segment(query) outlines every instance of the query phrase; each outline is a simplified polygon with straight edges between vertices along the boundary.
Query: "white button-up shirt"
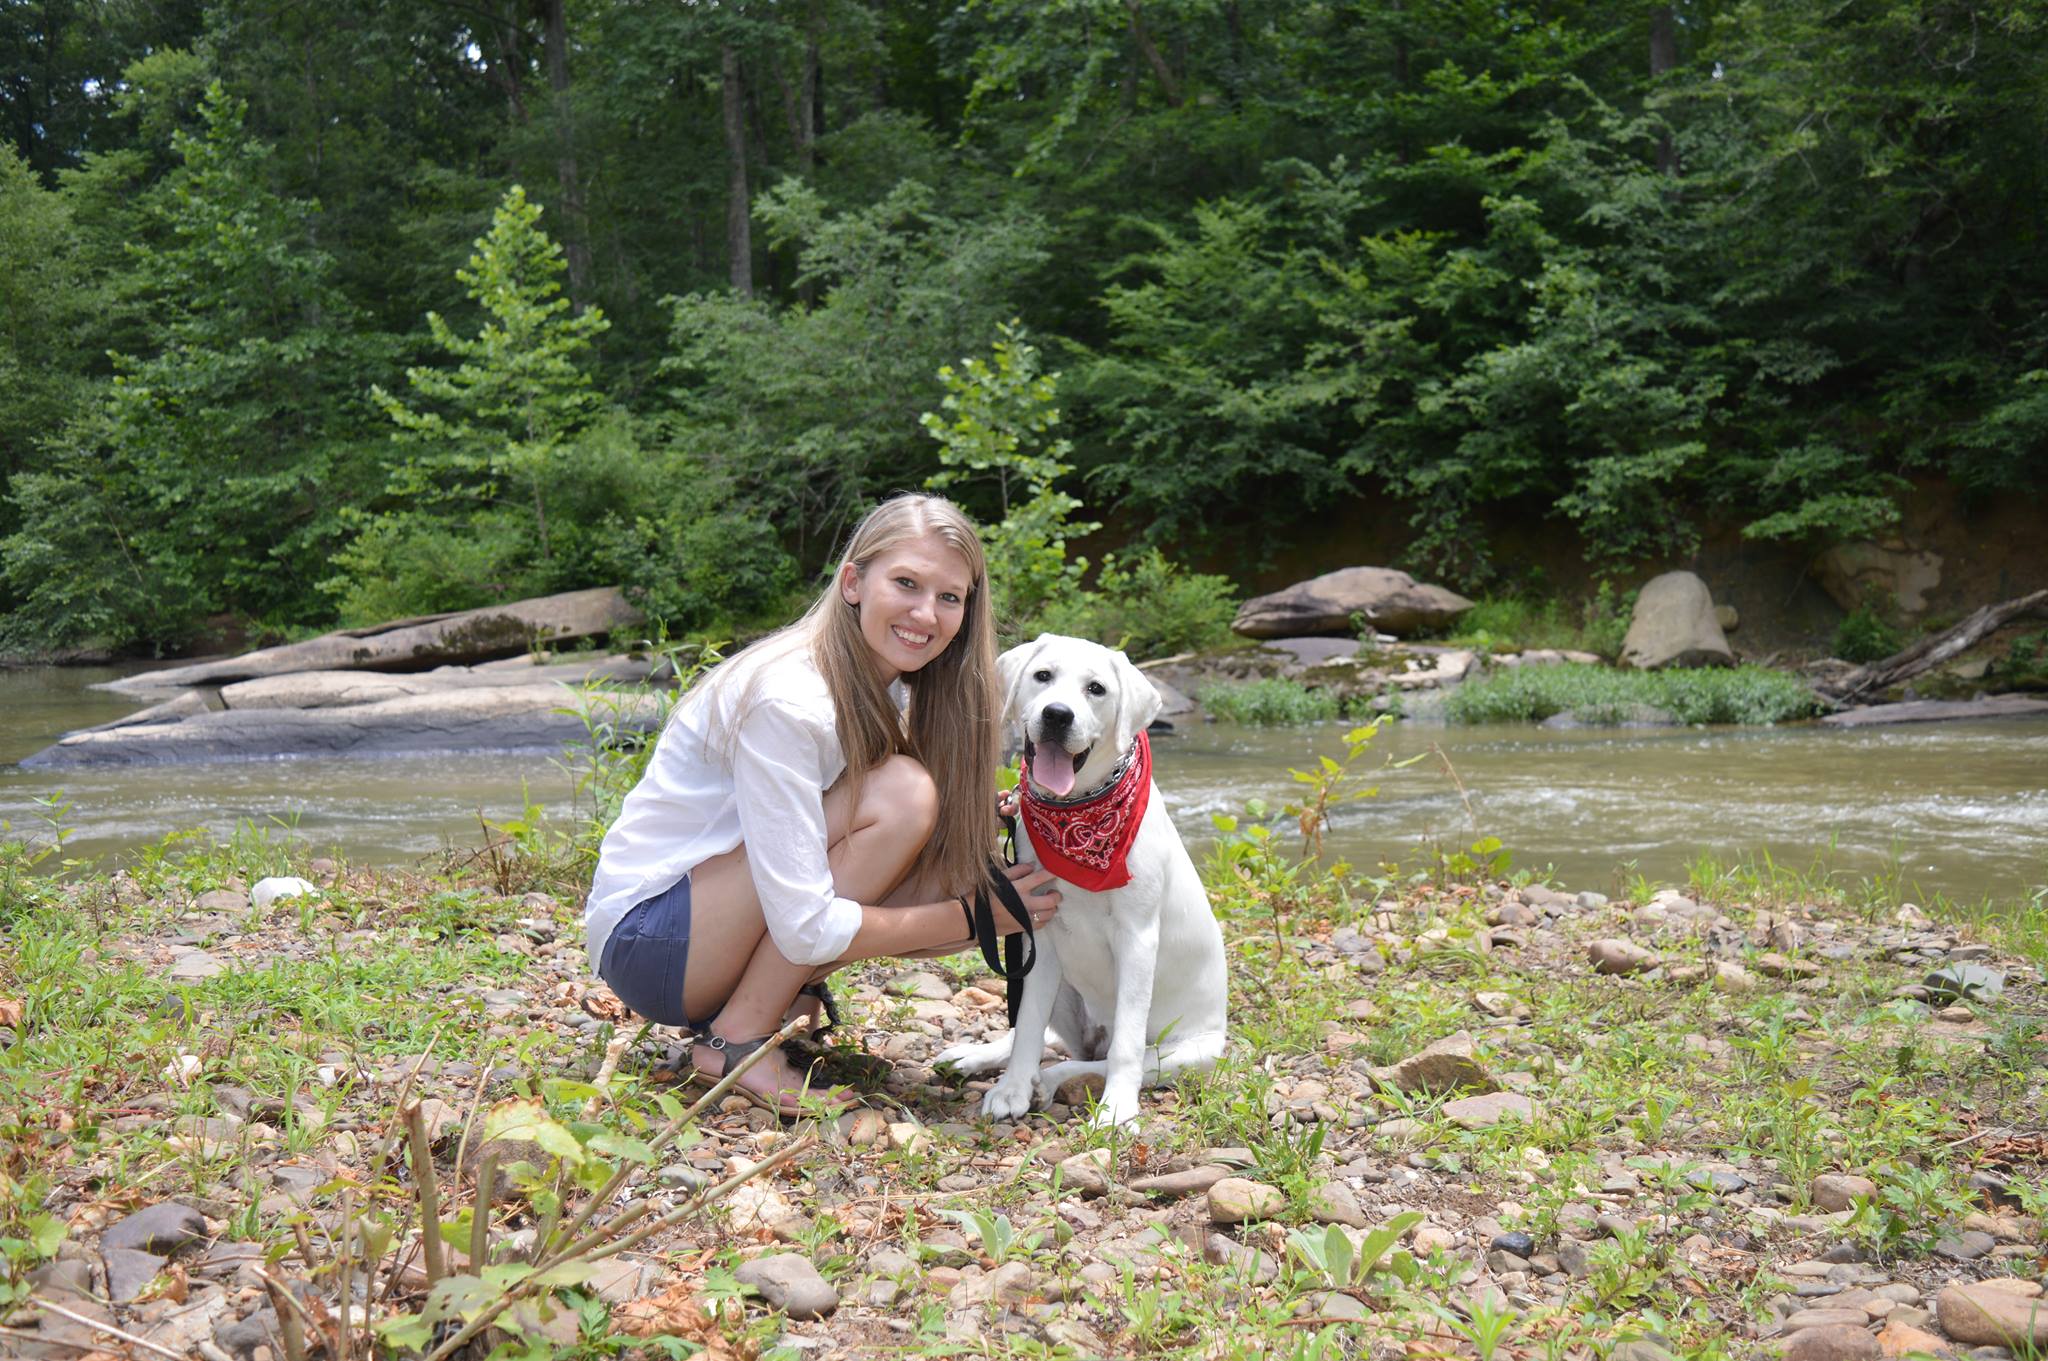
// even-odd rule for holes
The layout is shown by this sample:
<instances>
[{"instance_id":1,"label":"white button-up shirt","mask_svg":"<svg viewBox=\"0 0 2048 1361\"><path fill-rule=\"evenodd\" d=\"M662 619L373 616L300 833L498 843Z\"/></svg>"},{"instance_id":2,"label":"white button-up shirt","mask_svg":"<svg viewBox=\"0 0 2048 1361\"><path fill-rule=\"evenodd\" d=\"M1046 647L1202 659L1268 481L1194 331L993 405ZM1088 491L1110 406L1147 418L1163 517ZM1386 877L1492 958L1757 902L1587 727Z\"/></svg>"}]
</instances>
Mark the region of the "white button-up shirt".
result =
<instances>
[{"instance_id":1,"label":"white button-up shirt","mask_svg":"<svg viewBox=\"0 0 2048 1361\"><path fill-rule=\"evenodd\" d=\"M603 842L584 918L590 962L595 970L613 929L634 905L672 886L697 866L744 843L767 928L778 950L793 963L816 965L842 957L862 924L862 905L834 893L822 796L846 769L830 692L800 638L772 642L725 663L736 672L701 685L681 702Z\"/></svg>"}]
</instances>

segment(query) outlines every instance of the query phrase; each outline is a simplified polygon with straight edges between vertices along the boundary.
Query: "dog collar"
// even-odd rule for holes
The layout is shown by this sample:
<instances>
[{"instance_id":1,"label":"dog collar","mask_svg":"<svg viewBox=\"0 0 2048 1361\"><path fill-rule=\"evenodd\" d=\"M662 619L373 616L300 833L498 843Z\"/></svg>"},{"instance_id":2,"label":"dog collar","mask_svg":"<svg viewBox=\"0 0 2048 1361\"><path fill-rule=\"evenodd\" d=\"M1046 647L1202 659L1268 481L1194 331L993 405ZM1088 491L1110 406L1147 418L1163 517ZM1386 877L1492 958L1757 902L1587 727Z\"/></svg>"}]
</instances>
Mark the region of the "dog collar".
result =
<instances>
[{"instance_id":1,"label":"dog collar","mask_svg":"<svg viewBox=\"0 0 2048 1361\"><path fill-rule=\"evenodd\" d=\"M1042 866L1063 880L1093 892L1117 888L1131 881L1126 859L1148 806L1151 783L1151 758L1148 735L1142 730L1106 785L1084 796L1062 800L1047 798L1033 789L1027 777L1019 776L1020 812Z\"/></svg>"}]
</instances>

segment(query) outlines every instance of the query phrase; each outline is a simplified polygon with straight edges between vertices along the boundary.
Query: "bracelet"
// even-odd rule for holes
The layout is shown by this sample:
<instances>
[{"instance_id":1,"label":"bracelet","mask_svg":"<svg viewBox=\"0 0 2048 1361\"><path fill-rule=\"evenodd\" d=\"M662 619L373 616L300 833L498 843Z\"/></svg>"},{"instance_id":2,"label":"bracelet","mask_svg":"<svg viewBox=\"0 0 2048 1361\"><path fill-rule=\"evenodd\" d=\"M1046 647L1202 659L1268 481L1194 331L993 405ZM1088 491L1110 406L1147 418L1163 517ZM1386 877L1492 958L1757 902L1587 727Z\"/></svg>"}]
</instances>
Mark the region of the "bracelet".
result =
<instances>
[{"instance_id":1,"label":"bracelet","mask_svg":"<svg viewBox=\"0 0 2048 1361\"><path fill-rule=\"evenodd\" d=\"M966 932L965 939L974 940L977 936L974 914L967 895L961 894L957 900L962 908L965 919Z\"/></svg>"}]
</instances>

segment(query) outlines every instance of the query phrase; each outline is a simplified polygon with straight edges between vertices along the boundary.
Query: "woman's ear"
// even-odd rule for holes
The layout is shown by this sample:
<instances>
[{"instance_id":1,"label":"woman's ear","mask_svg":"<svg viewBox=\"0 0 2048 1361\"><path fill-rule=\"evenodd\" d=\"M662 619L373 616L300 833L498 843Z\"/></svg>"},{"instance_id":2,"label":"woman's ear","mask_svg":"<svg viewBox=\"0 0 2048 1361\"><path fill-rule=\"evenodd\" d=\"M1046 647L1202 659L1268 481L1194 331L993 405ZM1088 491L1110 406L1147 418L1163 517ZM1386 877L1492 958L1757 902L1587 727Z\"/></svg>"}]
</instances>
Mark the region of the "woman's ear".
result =
<instances>
[{"instance_id":1,"label":"woman's ear","mask_svg":"<svg viewBox=\"0 0 2048 1361\"><path fill-rule=\"evenodd\" d=\"M858 568L852 562L841 565L839 588L842 598L848 605L857 607L859 603L861 578Z\"/></svg>"}]
</instances>

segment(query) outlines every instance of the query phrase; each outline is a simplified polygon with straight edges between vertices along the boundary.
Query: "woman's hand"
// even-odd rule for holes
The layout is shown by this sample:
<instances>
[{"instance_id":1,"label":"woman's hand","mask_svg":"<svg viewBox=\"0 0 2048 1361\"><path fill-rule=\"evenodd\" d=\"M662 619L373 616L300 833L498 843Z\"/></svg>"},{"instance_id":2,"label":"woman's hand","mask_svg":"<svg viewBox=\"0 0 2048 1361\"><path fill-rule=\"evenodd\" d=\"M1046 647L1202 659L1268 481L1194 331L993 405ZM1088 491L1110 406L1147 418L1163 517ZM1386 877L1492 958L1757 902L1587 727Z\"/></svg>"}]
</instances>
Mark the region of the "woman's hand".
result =
<instances>
[{"instance_id":1,"label":"woman's hand","mask_svg":"<svg viewBox=\"0 0 2048 1361\"><path fill-rule=\"evenodd\" d=\"M1014 818L1018 816L1020 811L1020 797L1017 788L1008 789L997 793L997 809L999 817Z\"/></svg>"},{"instance_id":2,"label":"woman's hand","mask_svg":"<svg viewBox=\"0 0 2048 1361\"><path fill-rule=\"evenodd\" d=\"M1034 929L1043 929L1056 915L1061 899L1055 875L1029 862L1006 867L1005 874L1019 894L1030 917ZM998 935L1015 934L1023 929L1007 911L995 914Z\"/></svg>"}]
</instances>

